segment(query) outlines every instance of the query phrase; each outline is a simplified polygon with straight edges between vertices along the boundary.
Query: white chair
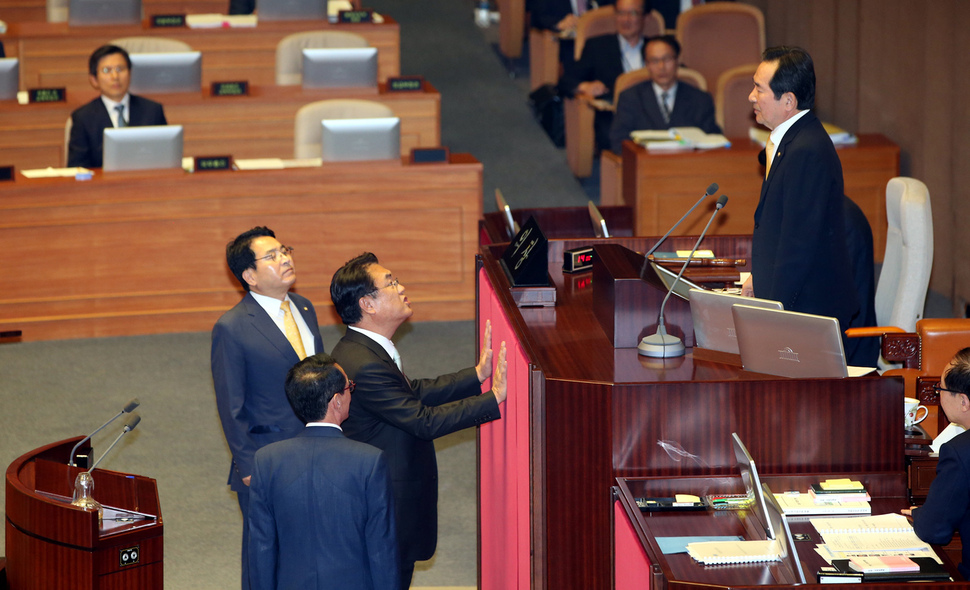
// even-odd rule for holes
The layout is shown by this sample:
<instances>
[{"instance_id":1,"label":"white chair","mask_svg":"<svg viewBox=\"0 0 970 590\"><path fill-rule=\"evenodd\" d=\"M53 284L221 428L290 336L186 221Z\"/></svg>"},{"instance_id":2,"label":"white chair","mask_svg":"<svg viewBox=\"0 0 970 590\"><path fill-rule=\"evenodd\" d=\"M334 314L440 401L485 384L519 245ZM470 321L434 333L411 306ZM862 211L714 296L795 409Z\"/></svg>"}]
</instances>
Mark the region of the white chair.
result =
<instances>
[{"instance_id":1,"label":"white chair","mask_svg":"<svg viewBox=\"0 0 970 590\"><path fill-rule=\"evenodd\" d=\"M302 50L310 48L364 48L369 46L367 40L360 35L341 31L309 31L286 36L278 43L276 53L276 84L281 86L290 85L298 85L302 83Z\"/></svg>"},{"instance_id":2,"label":"white chair","mask_svg":"<svg viewBox=\"0 0 970 590\"><path fill-rule=\"evenodd\" d=\"M299 109L295 117L294 140L294 157L298 159L305 158L321 158L322 127L320 122L325 119L345 119L394 117L392 109L384 104L372 101L357 99L331 99L312 103L305 105Z\"/></svg>"},{"instance_id":3,"label":"white chair","mask_svg":"<svg viewBox=\"0 0 970 590\"><path fill-rule=\"evenodd\" d=\"M137 36L120 38L108 42L110 44L118 46L126 50L129 54L136 53L154 53L187 52L192 51L191 46L184 42L173 39L159 37Z\"/></svg>"},{"instance_id":4,"label":"white chair","mask_svg":"<svg viewBox=\"0 0 970 590\"><path fill-rule=\"evenodd\" d=\"M67 22L68 18L69 4L68 0L46 0L46 13L47 21L52 23L59 22Z\"/></svg>"}]
</instances>

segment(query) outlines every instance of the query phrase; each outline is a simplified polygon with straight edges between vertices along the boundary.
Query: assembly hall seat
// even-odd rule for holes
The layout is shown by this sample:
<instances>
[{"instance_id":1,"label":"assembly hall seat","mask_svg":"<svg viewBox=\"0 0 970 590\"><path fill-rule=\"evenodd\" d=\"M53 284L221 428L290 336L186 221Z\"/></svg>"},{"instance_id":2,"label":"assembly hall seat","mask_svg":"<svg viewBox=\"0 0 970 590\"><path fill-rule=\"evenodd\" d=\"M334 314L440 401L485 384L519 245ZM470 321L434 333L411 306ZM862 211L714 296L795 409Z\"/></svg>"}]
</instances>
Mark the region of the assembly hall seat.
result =
<instances>
[{"instance_id":1,"label":"assembly hall seat","mask_svg":"<svg viewBox=\"0 0 970 590\"><path fill-rule=\"evenodd\" d=\"M321 154L322 128L321 121L325 119L347 119L391 117L395 116L391 108L381 103L359 99L334 99L310 103L300 108L295 117L294 140L294 157L298 159L307 158L319 158Z\"/></svg>"},{"instance_id":2,"label":"assembly hall seat","mask_svg":"<svg viewBox=\"0 0 970 590\"><path fill-rule=\"evenodd\" d=\"M367 41L363 36L343 31L308 31L289 35L285 37L278 43L276 53L276 84L280 86L297 85L302 84L302 50L314 48L364 48L369 46Z\"/></svg>"},{"instance_id":3,"label":"assembly hall seat","mask_svg":"<svg viewBox=\"0 0 970 590\"><path fill-rule=\"evenodd\" d=\"M753 63L759 63L766 46L764 16L758 8L738 2L715 2L697 6L681 14L677 21L676 36L682 48L680 61L705 76L709 88L715 89L720 75L736 66Z\"/></svg>"},{"instance_id":4,"label":"assembly hall seat","mask_svg":"<svg viewBox=\"0 0 970 590\"><path fill-rule=\"evenodd\" d=\"M137 53L157 53L180 52L189 52L193 50L189 44L179 40L160 37L138 36L131 36L112 40L108 43L121 47L130 54Z\"/></svg>"}]
</instances>

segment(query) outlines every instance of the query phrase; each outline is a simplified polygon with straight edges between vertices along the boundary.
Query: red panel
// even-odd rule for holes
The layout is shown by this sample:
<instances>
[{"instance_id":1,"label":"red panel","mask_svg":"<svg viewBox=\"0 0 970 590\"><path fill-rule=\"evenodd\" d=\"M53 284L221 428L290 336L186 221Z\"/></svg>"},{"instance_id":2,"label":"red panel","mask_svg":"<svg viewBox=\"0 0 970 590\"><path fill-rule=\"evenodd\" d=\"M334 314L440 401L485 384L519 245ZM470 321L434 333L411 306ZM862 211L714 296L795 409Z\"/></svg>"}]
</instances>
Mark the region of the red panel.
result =
<instances>
[{"instance_id":1,"label":"red panel","mask_svg":"<svg viewBox=\"0 0 970 590\"><path fill-rule=\"evenodd\" d=\"M650 562L636 533L620 502L614 501L614 566L615 590L650 590Z\"/></svg>"}]
</instances>

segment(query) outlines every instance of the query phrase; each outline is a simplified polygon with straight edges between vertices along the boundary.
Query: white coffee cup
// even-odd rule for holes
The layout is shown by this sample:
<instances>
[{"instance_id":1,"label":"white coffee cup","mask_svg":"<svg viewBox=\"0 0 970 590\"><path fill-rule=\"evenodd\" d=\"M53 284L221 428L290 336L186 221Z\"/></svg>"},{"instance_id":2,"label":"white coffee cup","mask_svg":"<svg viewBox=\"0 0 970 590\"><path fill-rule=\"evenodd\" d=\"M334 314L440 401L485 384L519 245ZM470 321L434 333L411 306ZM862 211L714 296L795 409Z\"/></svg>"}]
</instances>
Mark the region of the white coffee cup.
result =
<instances>
[{"instance_id":1,"label":"white coffee cup","mask_svg":"<svg viewBox=\"0 0 970 590\"><path fill-rule=\"evenodd\" d=\"M912 429L912 427L921 422L926 418L929 412L928 408L920 404L918 399L906 397L908 398L904 398L904 425L907 430ZM922 414L920 416L920 410L922 410Z\"/></svg>"}]
</instances>

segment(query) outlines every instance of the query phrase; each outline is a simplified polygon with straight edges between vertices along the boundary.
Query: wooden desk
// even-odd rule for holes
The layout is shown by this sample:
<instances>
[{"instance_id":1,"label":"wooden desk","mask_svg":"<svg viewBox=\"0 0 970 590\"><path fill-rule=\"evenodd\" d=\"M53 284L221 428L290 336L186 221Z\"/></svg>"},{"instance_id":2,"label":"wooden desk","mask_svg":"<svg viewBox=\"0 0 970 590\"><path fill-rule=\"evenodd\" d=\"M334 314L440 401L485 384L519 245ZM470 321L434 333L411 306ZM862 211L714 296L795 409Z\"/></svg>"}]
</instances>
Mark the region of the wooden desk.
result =
<instances>
[{"instance_id":1,"label":"wooden desk","mask_svg":"<svg viewBox=\"0 0 970 590\"><path fill-rule=\"evenodd\" d=\"M400 73L400 54L399 25L387 16L383 24L332 24L326 21L283 21L261 22L254 28L213 29L153 28L143 25L70 27L65 23L32 22L11 24L3 39L7 56L20 58L20 80L22 89L48 87L89 88L87 67L89 55L99 46L117 38L132 36L160 36L184 41L203 54L203 86L215 81L247 80L254 85L275 85L275 56L277 43L288 34L314 30L338 30L356 33L366 38L370 46L378 47L378 78L381 82Z\"/></svg>"},{"instance_id":2,"label":"wooden desk","mask_svg":"<svg viewBox=\"0 0 970 590\"><path fill-rule=\"evenodd\" d=\"M719 194L727 194L730 199L728 206L720 213L711 228L713 234L750 234L753 228L753 216L759 200L765 168L758 164L757 154L762 148L748 139L734 139L731 148L698 152L652 153L630 141L623 142L622 191L624 202L635 209L635 235L661 235L687 211L712 181L720 185ZM899 147L880 134L860 134L858 145L837 148L843 168L845 193L856 202L865 213L873 232L875 260L881 262L885 249L887 226L885 196L887 182L899 174ZM706 206L700 207L675 231L679 234L697 234L703 229L713 209L715 199L708 199Z\"/></svg>"},{"instance_id":3,"label":"wooden desk","mask_svg":"<svg viewBox=\"0 0 970 590\"><path fill-rule=\"evenodd\" d=\"M611 290L598 272L564 276L561 271L562 249L591 243L587 240L551 240L547 269L557 289L555 308L516 308L498 261L505 244L482 247L479 281L479 329L491 319L493 342L507 341L510 395L502 409L503 419L479 428L481 589L562 589L605 590L611 588L611 488L615 477L659 477L726 476L736 474L729 434L737 432L757 458L762 474L883 472L887 487L905 492L903 437L897 408L903 396L903 382L897 378L821 379L797 381L744 372L733 366L696 359L690 351L685 357L664 360L639 357L635 348L614 347L599 317L597 294ZM616 321L625 340L656 329L656 310L663 293L649 291L623 301L629 311ZM745 238L712 235L707 243L720 257L749 258ZM672 299L668 306L668 328L675 326L690 347L694 336L685 302ZM643 252L656 238L596 239L595 244L618 244ZM668 243L671 249L691 247L696 237L673 237Z\"/></svg>"},{"instance_id":4,"label":"wooden desk","mask_svg":"<svg viewBox=\"0 0 970 590\"><path fill-rule=\"evenodd\" d=\"M426 81L422 92L387 92L385 83L374 91L307 89L297 86L251 86L250 96L212 97L207 86L203 92L146 95L163 104L168 122L184 126L184 152L186 156L230 154L237 158L292 158L294 154L294 121L297 110L308 103L335 98L360 98L387 104L401 120L401 153L406 157L414 147L440 146L440 94ZM64 166L65 162L65 123L72 111L98 95L90 88L84 92L70 92L66 103L19 105L13 101L0 102L0 163L23 169Z\"/></svg>"},{"instance_id":5,"label":"wooden desk","mask_svg":"<svg viewBox=\"0 0 970 590\"><path fill-rule=\"evenodd\" d=\"M148 16L166 14L205 14L209 13L222 14L226 13L228 9L228 0L142 0L143 14ZM7 23L31 22L47 22L47 15L46 0L0 0L0 12Z\"/></svg>"},{"instance_id":6,"label":"wooden desk","mask_svg":"<svg viewBox=\"0 0 970 590\"><path fill-rule=\"evenodd\" d=\"M231 238L256 225L267 225L296 250L297 290L315 303L320 324L340 323L330 303L329 283L333 273L346 261L364 251L372 251L407 284L410 301L422 320L466 320L474 318L474 256L482 204L482 165L468 154L452 154L450 164L404 165L399 161L359 163L274 171L185 173L178 171L98 174L92 182L56 179L0 183L0 248L5 252L7 276L0 297L0 331L23 330L23 340L53 339L210 330L217 318L241 298L241 288L225 264L225 245Z\"/></svg>"}]
</instances>

